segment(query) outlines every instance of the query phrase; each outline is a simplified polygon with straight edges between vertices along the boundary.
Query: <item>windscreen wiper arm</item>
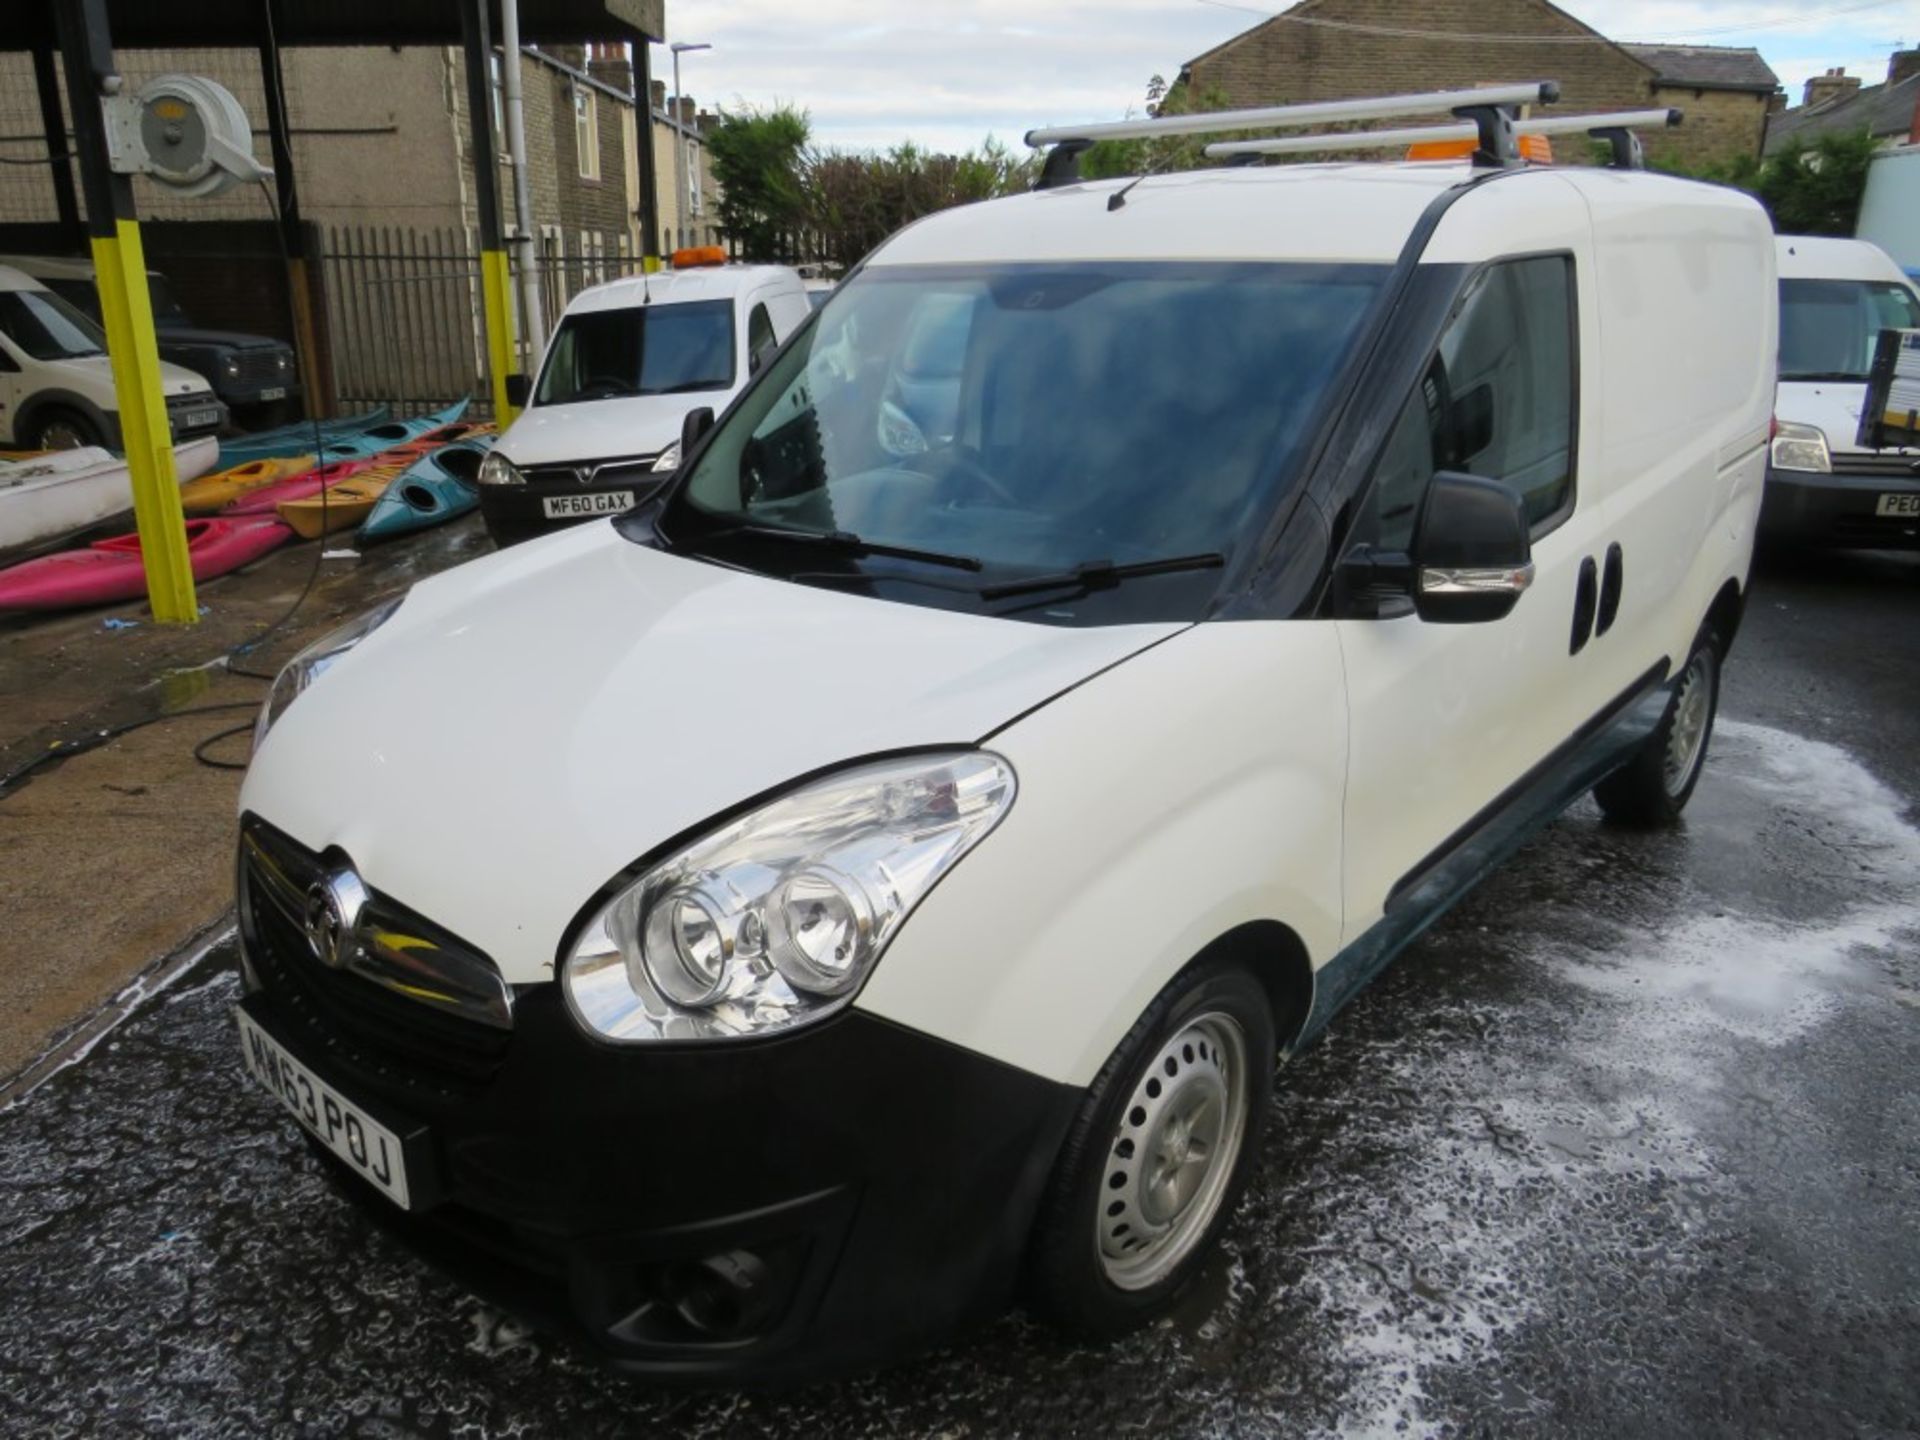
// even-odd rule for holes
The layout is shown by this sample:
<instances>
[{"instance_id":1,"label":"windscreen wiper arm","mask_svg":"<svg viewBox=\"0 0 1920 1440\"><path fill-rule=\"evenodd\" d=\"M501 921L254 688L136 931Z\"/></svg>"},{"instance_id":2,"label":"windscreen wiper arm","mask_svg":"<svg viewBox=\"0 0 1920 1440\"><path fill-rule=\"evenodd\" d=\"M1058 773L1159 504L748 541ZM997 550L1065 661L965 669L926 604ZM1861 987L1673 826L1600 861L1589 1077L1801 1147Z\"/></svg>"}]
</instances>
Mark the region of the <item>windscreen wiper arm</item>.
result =
<instances>
[{"instance_id":1,"label":"windscreen wiper arm","mask_svg":"<svg viewBox=\"0 0 1920 1440\"><path fill-rule=\"evenodd\" d=\"M1109 587L1126 579L1222 567L1226 557L1219 552L1205 552L1154 560L1116 564L1110 560L1089 561L1065 571L1028 577L983 587L979 592L984 599L993 600L1057 589L1089 590Z\"/></svg>"},{"instance_id":2,"label":"windscreen wiper arm","mask_svg":"<svg viewBox=\"0 0 1920 1440\"><path fill-rule=\"evenodd\" d=\"M976 572L983 568L982 562L973 557L866 539L847 531L818 531L752 522L730 524L713 533L713 538L741 536L782 540L819 546L852 556L871 556L900 559Z\"/></svg>"}]
</instances>

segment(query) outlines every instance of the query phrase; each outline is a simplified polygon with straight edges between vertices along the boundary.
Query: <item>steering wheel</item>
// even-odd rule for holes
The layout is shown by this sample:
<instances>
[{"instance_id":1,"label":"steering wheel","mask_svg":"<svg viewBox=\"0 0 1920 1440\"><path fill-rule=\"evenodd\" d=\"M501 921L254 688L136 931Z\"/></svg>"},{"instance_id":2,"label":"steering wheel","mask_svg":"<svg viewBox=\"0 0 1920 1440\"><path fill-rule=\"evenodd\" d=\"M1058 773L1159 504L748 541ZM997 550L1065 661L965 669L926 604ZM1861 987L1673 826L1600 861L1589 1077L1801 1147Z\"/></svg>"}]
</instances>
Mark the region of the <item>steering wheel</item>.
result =
<instances>
[{"instance_id":1,"label":"steering wheel","mask_svg":"<svg viewBox=\"0 0 1920 1440\"><path fill-rule=\"evenodd\" d=\"M1014 509L1023 508L1023 502L986 468L983 460L973 447L956 441L920 456L911 457L906 467L930 474L933 468L925 462L937 459L945 462L945 470L935 478L943 483L957 475L970 481L1002 503Z\"/></svg>"},{"instance_id":2,"label":"steering wheel","mask_svg":"<svg viewBox=\"0 0 1920 1440\"><path fill-rule=\"evenodd\" d=\"M589 376L577 393L579 399L612 398L639 394L638 389L622 377L610 375Z\"/></svg>"}]
</instances>

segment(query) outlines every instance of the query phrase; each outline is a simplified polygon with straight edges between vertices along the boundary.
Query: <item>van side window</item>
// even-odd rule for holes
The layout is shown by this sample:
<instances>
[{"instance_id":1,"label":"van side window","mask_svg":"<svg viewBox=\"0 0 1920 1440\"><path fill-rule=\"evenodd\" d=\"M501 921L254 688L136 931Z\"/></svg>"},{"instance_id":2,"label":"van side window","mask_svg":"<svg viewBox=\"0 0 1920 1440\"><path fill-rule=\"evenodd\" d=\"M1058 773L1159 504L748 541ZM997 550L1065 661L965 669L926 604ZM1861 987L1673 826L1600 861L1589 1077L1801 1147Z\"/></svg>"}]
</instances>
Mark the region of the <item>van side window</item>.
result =
<instances>
[{"instance_id":1,"label":"van side window","mask_svg":"<svg viewBox=\"0 0 1920 1440\"><path fill-rule=\"evenodd\" d=\"M1574 324L1572 260L1554 255L1491 265L1479 275L1443 337L1432 363L1398 418L1379 459L1368 498L1355 528L1355 538L1385 550L1407 550L1428 483L1439 469L1503 480L1521 494L1535 538L1552 528L1571 507L1573 496Z\"/></svg>"},{"instance_id":2,"label":"van side window","mask_svg":"<svg viewBox=\"0 0 1920 1440\"><path fill-rule=\"evenodd\" d=\"M750 313L748 325L748 350L754 364L764 363L777 347L778 343L767 308L763 302L755 305Z\"/></svg>"}]
</instances>

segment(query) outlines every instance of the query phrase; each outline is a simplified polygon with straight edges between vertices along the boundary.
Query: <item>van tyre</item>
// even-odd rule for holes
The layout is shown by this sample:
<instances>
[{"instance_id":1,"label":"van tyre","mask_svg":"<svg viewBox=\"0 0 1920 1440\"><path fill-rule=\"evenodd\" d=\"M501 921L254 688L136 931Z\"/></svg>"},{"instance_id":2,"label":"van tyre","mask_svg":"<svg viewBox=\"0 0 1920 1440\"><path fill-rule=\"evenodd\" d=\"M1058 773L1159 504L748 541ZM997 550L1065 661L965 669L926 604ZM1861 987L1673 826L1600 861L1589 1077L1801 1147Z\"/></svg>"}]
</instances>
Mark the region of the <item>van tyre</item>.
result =
<instances>
[{"instance_id":1,"label":"van tyre","mask_svg":"<svg viewBox=\"0 0 1920 1440\"><path fill-rule=\"evenodd\" d=\"M1237 1203L1258 1152L1272 1088L1276 1050L1271 1002L1262 984L1243 967L1228 964L1195 966L1171 983L1142 1015L1094 1080L1063 1145L1035 1229L1029 1264L1029 1298L1035 1313L1065 1330L1095 1339L1121 1334L1161 1314L1193 1277Z\"/></svg>"},{"instance_id":2,"label":"van tyre","mask_svg":"<svg viewBox=\"0 0 1920 1440\"><path fill-rule=\"evenodd\" d=\"M1702 773L1717 709L1723 644L1711 626L1702 628L1659 725L1630 762L1596 785L1593 794L1607 818L1621 824L1650 828L1675 824L1691 796Z\"/></svg>"},{"instance_id":3,"label":"van tyre","mask_svg":"<svg viewBox=\"0 0 1920 1440\"><path fill-rule=\"evenodd\" d=\"M65 407L50 407L35 418L26 448L53 450L103 445L104 438L98 425L82 412Z\"/></svg>"}]
</instances>

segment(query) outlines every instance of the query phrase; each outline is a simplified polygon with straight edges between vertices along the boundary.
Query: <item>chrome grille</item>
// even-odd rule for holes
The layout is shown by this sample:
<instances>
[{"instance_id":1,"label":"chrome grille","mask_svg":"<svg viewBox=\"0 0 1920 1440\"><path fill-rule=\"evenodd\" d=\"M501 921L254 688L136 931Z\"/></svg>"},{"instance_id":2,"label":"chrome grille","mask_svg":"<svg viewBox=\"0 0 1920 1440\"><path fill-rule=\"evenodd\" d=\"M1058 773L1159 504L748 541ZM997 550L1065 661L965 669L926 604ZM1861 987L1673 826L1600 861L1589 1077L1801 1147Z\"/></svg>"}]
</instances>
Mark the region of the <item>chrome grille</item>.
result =
<instances>
[{"instance_id":1,"label":"chrome grille","mask_svg":"<svg viewBox=\"0 0 1920 1440\"><path fill-rule=\"evenodd\" d=\"M323 963L311 939L310 906L336 867L255 818L242 828L239 874L239 905L247 957L274 1010L306 1041L345 1069L380 1085L452 1096L474 1093L491 1081L504 1060L512 1028L512 993L488 958L392 901L371 891L350 937L351 953L337 965Z\"/></svg>"},{"instance_id":2,"label":"chrome grille","mask_svg":"<svg viewBox=\"0 0 1920 1440\"><path fill-rule=\"evenodd\" d=\"M521 472L528 483L573 486L600 485L628 485L638 489L645 489L669 477L666 473L656 474L652 470L655 454L619 458L521 466Z\"/></svg>"}]
</instances>

